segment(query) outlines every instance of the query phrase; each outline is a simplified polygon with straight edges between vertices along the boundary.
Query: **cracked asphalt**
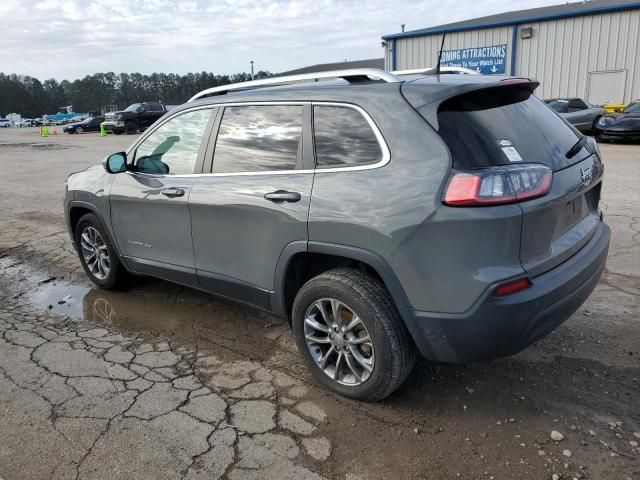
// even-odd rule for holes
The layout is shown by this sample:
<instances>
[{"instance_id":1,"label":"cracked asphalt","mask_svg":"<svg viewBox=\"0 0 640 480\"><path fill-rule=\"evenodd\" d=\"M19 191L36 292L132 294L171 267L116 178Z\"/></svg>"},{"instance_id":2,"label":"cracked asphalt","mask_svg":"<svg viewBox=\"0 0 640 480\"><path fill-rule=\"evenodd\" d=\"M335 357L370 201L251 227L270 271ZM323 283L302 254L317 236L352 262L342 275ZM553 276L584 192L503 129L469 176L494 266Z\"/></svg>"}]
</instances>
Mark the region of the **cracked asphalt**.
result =
<instances>
[{"instance_id":1,"label":"cracked asphalt","mask_svg":"<svg viewBox=\"0 0 640 480\"><path fill-rule=\"evenodd\" d=\"M304 369L285 321L264 313L158 280L139 279L128 292L105 292L90 286L65 231L61 202L63 182L68 174L97 162L103 155L126 148L131 136L101 138L93 134L39 138L35 129L0 131L0 407L0 477L4 479L212 479L250 479L519 478L639 479L640 473L640 225L640 145L601 145L606 169L602 207L612 230L612 244L606 271L594 294L574 316L549 336L513 358L462 366L419 363L405 385L383 403L370 405L347 400L320 389ZM561 442L549 438L553 429L565 436Z\"/></svg>"}]
</instances>

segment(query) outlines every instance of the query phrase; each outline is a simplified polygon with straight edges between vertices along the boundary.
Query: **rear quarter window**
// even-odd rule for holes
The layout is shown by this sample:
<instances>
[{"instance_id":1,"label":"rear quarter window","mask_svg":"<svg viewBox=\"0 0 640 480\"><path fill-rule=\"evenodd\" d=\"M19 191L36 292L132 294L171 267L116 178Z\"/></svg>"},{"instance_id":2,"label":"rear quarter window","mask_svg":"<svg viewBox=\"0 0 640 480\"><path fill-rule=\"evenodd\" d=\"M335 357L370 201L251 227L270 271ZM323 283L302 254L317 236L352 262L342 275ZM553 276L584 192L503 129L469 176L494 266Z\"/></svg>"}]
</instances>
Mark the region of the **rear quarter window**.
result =
<instances>
[{"instance_id":1,"label":"rear quarter window","mask_svg":"<svg viewBox=\"0 0 640 480\"><path fill-rule=\"evenodd\" d=\"M364 165L378 163L382 158L382 151L376 136L369 123L359 111L349 107L333 106L314 106L313 113L316 162L318 168L343 167Z\"/></svg>"},{"instance_id":2,"label":"rear quarter window","mask_svg":"<svg viewBox=\"0 0 640 480\"><path fill-rule=\"evenodd\" d=\"M515 163L542 163L556 170L581 161L589 155L586 149L569 160L565 156L567 151L578 141L579 137L559 116L527 89L511 87L500 87L492 89L479 90L449 99L440 106L438 116L439 132L451 151L454 168L474 168ZM510 147L515 148L516 156Z\"/></svg>"}]
</instances>

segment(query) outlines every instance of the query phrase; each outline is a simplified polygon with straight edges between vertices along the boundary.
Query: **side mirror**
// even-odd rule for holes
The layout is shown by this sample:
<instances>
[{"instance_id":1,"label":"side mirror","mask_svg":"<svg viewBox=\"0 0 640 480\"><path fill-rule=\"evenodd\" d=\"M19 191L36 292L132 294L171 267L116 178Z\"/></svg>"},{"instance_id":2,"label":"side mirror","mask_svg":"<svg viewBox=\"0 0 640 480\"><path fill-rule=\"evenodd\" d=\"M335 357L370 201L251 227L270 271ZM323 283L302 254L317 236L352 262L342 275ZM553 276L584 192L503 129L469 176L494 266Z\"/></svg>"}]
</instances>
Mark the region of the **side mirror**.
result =
<instances>
[{"instance_id":1,"label":"side mirror","mask_svg":"<svg viewBox=\"0 0 640 480\"><path fill-rule=\"evenodd\" d=\"M111 174L121 173L127 171L127 157L125 152L119 152L111 155L107 157L103 160L103 165L106 171Z\"/></svg>"}]
</instances>

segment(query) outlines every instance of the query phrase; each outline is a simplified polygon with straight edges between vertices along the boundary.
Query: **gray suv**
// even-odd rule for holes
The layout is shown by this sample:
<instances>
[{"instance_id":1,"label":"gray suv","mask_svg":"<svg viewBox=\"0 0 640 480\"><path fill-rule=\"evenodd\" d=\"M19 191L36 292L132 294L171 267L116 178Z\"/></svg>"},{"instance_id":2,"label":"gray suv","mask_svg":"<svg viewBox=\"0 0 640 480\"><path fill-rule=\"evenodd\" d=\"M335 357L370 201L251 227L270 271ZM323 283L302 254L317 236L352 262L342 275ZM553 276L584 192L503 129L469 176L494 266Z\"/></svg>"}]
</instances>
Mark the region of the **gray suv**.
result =
<instances>
[{"instance_id":1,"label":"gray suv","mask_svg":"<svg viewBox=\"0 0 640 480\"><path fill-rule=\"evenodd\" d=\"M570 126L533 94L538 84L528 79L460 74L392 74L374 68L263 80L205 90L155 123L126 151L108 156L102 164L70 176L65 186L65 212L69 231L87 275L101 288L121 288L130 274L150 275L233 299L290 319L299 350L319 384L348 397L372 401L382 399L399 387L411 371L416 350L429 360L459 363L512 355L552 331L583 303L597 284L607 257L610 233L599 210L603 166L595 143Z\"/></svg>"}]
</instances>

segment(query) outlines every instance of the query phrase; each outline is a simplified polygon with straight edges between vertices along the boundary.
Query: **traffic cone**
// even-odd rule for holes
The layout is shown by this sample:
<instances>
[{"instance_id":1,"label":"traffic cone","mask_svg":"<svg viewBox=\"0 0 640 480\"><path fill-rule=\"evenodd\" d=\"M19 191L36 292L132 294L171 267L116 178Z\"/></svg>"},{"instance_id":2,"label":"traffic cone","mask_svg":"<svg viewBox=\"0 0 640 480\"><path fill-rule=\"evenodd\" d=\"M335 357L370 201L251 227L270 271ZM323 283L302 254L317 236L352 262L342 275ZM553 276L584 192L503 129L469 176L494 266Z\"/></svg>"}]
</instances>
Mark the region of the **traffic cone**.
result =
<instances>
[{"instance_id":1,"label":"traffic cone","mask_svg":"<svg viewBox=\"0 0 640 480\"><path fill-rule=\"evenodd\" d=\"M46 126L44 126L43 129L43 135L41 136L45 137L48 137L49 135L48 127Z\"/></svg>"},{"instance_id":2,"label":"traffic cone","mask_svg":"<svg viewBox=\"0 0 640 480\"><path fill-rule=\"evenodd\" d=\"M103 125L100 125L100 137L106 137L107 135L106 131Z\"/></svg>"},{"instance_id":3,"label":"traffic cone","mask_svg":"<svg viewBox=\"0 0 640 480\"><path fill-rule=\"evenodd\" d=\"M57 135L57 132L55 127L53 127L52 131L52 135Z\"/></svg>"},{"instance_id":4,"label":"traffic cone","mask_svg":"<svg viewBox=\"0 0 640 480\"><path fill-rule=\"evenodd\" d=\"M43 128L41 125L39 128L39 133L42 138L43 135Z\"/></svg>"}]
</instances>

